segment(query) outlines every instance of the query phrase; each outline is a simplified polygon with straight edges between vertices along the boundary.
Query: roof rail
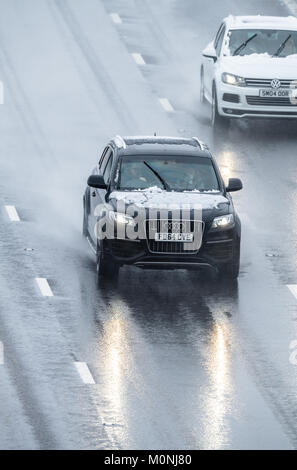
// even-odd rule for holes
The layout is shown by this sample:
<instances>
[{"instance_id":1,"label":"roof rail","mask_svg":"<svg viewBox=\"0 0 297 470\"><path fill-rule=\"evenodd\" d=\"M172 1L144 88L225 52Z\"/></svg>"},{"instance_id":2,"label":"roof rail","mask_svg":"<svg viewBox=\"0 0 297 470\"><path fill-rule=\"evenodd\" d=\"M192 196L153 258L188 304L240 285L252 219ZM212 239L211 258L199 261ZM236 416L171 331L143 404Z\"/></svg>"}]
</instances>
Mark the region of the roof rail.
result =
<instances>
[{"instance_id":1,"label":"roof rail","mask_svg":"<svg viewBox=\"0 0 297 470\"><path fill-rule=\"evenodd\" d=\"M120 135L116 135L116 138L115 136L114 141L117 147L126 149L126 144L124 140Z\"/></svg>"},{"instance_id":2,"label":"roof rail","mask_svg":"<svg viewBox=\"0 0 297 470\"><path fill-rule=\"evenodd\" d=\"M208 146L203 142L196 137L192 137L193 140L197 142L200 147L201 150L208 150Z\"/></svg>"}]
</instances>

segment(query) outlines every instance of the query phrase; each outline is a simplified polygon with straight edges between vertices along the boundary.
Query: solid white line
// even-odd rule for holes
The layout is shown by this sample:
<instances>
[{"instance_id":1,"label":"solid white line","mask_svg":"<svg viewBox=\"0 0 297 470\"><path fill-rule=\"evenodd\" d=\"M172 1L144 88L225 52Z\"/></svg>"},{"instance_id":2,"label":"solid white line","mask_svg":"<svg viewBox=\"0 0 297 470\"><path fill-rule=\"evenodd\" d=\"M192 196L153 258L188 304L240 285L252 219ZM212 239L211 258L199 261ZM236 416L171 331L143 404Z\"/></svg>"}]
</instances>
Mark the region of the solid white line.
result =
<instances>
[{"instance_id":1,"label":"solid white line","mask_svg":"<svg viewBox=\"0 0 297 470\"><path fill-rule=\"evenodd\" d=\"M43 296L52 297L53 295L53 293L50 287L46 278L36 278L36 281L39 288Z\"/></svg>"},{"instance_id":2,"label":"solid white line","mask_svg":"<svg viewBox=\"0 0 297 470\"><path fill-rule=\"evenodd\" d=\"M110 16L112 20L115 24L121 24L122 22L122 20L118 13L111 13Z\"/></svg>"},{"instance_id":3,"label":"solid white line","mask_svg":"<svg viewBox=\"0 0 297 470\"><path fill-rule=\"evenodd\" d=\"M131 54L135 61L138 65L145 65L145 62L141 54L139 53L133 53Z\"/></svg>"},{"instance_id":4,"label":"solid white line","mask_svg":"<svg viewBox=\"0 0 297 470\"><path fill-rule=\"evenodd\" d=\"M171 104L167 98L159 98L159 100L161 104L165 111L170 112L174 112L174 109Z\"/></svg>"},{"instance_id":5,"label":"solid white line","mask_svg":"<svg viewBox=\"0 0 297 470\"><path fill-rule=\"evenodd\" d=\"M95 384L95 382L91 373L86 363L84 362L74 362L76 368L82 380L85 384Z\"/></svg>"},{"instance_id":6,"label":"solid white line","mask_svg":"<svg viewBox=\"0 0 297 470\"><path fill-rule=\"evenodd\" d=\"M284 0L284 2L293 15L297 15L297 4L296 0Z\"/></svg>"},{"instance_id":7,"label":"solid white line","mask_svg":"<svg viewBox=\"0 0 297 470\"><path fill-rule=\"evenodd\" d=\"M18 222L20 221L20 218L15 207L16 206L10 205L6 205L5 207L9 217L11 221Z\"/></svg>"}]
</instances>

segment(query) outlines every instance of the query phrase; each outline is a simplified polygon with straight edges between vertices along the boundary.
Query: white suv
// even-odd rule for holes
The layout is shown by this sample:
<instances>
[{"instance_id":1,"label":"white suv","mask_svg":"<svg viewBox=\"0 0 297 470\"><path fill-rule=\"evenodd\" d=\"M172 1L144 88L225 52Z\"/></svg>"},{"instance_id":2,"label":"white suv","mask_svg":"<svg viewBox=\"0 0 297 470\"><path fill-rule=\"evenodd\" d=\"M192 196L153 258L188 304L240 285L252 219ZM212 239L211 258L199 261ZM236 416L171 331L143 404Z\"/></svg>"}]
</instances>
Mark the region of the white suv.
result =
<instances>
[{"instance_id":1,"label":"white suv","mask_svg":"<svg viewBox=\"0 0 297 470\"><path fill-rule=\"evenodd\" d=\"M257 117L297 118L297 17L270 17L260 16L242 16L238 17L230 16L224 19L214 40L204 49L201 70L201 79L200 98L203 103L206 99L212 106L212 125L228 123L228 118Z\"/></svg>"}]
</instances>

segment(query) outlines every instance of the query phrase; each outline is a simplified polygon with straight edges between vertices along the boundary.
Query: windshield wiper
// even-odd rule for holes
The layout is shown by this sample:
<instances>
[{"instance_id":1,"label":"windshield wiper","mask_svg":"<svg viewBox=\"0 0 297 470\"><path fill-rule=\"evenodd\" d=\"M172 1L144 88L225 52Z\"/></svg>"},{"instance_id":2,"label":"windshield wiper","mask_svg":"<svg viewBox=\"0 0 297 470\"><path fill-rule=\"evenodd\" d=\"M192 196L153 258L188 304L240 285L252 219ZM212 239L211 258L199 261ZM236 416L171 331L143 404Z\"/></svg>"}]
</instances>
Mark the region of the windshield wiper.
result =
<instances>
[{"instance_id":1,"label":"windshield wiper","mask_svg":"<svg viewBox=\"0 0 297 470\"><path fill-rule=\"evenodd\" d=\"M284 49L288 41L291 37L292 35L290 34L283 42L280 46L276 52L273 56L275 57L279 56L279 55Z\"/></svg>"},{"instance_id":2,"label":"windshield wiper","mask_svg":"<svg viewBox=\"0 0 297 470\"><path fill-rule=\"evenodd\" d=\"M241 51L242 50L247 46L247 44L257 36L259 35L256 33L253 35L244 42L234 51L233 56L238 55Z\"/></svg>"},{"instance_id":3,"label":"windshield wiper","mask_svg":"<svg viewBox=\"0 0 297 470\"><path fill-rule=\"evenodd\" d=\"M167 182L160 176L158 172L145 161L143 163L150 169L161 182L164 187L165 190L170 191L171 189Z\"/></svg>"}]
</instances>

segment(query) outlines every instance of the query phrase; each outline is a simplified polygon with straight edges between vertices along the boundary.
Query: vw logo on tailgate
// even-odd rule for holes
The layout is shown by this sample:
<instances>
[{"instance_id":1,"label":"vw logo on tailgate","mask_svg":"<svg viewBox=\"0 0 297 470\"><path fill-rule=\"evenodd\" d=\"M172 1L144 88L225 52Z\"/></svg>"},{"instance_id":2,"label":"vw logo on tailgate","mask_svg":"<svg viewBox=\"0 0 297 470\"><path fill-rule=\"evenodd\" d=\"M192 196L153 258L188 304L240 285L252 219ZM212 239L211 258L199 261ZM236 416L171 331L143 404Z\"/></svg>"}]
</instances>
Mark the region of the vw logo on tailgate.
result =
<instances>
[{"instance_id":1,"label":"vw logo on tailgate","mask_svg":"<svg viewBox=\"0 0 297 470\"><path fill-rule=\"evenodd\" d=\"M273 79L271 82L271 87L275 89L277 89L281 87L281 81L278 79Z\"/></svg>"}]
</instances>

